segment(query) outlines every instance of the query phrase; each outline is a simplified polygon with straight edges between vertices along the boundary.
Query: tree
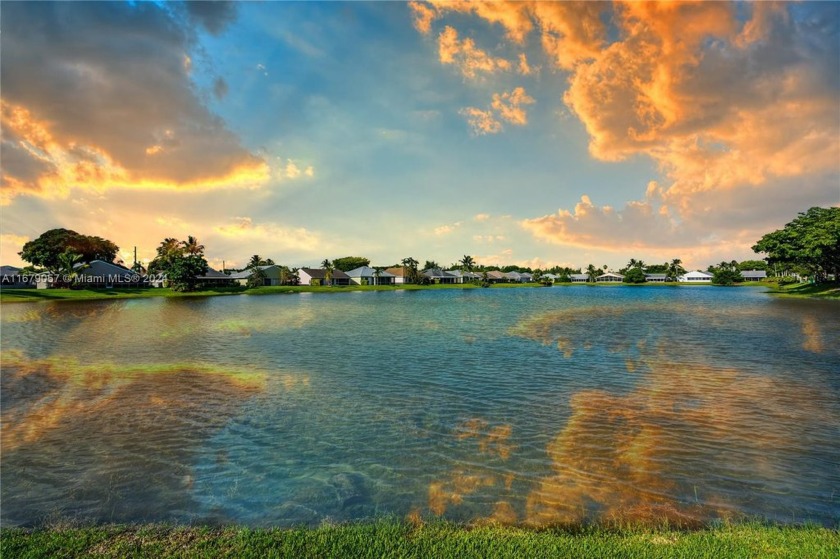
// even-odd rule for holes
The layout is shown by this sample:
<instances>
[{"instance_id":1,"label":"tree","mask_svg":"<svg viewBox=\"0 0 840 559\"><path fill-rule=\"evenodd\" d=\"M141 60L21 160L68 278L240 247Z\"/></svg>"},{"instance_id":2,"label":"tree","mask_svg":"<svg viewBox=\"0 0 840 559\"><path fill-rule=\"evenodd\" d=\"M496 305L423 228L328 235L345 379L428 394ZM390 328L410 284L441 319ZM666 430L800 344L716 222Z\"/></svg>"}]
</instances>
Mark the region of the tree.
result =
<instances>
[{"instance_id":1,"label":"tree","mask_svg":"<svg viewBox=\"0 0 840 559\"><path fill-rule=\"evenodd\" d=\"M800 212L796 218L781 229L764 235L752 248L756 253L766 253L769 265L781 264L787 267L802 267L818 281L823 281L828 274L835 274L835 279L840 271L840 207L825 208L813 207L806 212Z\"/></svg>"},{"instance_id":2,"label":"tree","mask_svg":"<svg viewBox=\"0 0 840 559\"><path fill-rule=\"evenodd\" d=\"M246 269L255 268L259 266L266 266L275 265L275 262L271 259L263 259L258 255L253 255L249 260L248 265L247 263Z\"/></svg>"},{"instance_id":3,"label":"tree","mask_svg":"<svg viewBox=\"0 0 840 559\"><path fill-rule=\"evenodd\" d=\"M90 265L82 263L82 255L68 251L59 255L59 284L63 285L72 286L76 283L80 271Z\"/></svg>"},{"instance_id":4,"label":"tree","mask_svg":"<svg viewBox=\"0 0 840 559\"><path fill-rule=\"evenodd\" d=\"M78 254L81 262L90 262L94 260L113 262L120 248L112 242L100 237L83 235L71 230L61 228L46 231L37 238L24 244L18 255L24 260L37 267L41 267L53 272L58 272L61 266L59 260L60 255L67 252Z\"/></svg>"},{"instance_id":5,"label":"tree","mask_svg":"<svg viewBox=\"0 0 840 559\"><path fill-rule=\"evenodd\" d=\"M672 281L676 281L678 277L685 274L686 272L685 268L682 267L682 263L681 259L676 258L671 261L668 265L667 271L665 272L668 280Z\"/></svg>"},{"instance_id":6,"label":"tree","mask_svg":"<svg viewBox=\"0 0 840 559\"><path fill-rule=\"evenodd\" d=\"M595 283L596 279L600 274L600 270L593 265L589 264L586 270L588 277L588 281Z\"/></svg>"},{"instance_id":7,"label":"tree","mask_svg":"<svg viewBox=\"0 0 840 559\"><path fill-rule=\"evenodd\" d=\"M157 256L149 265L150 272L165 274L170 286L177 291L194 291L198 283L197 276L204 275L207 270L207 262L204 257L204 246L190 235L186 241L179 242L171 237L163 240L157 250Z\"/></svg>"},{"instance_id":8,"label":"tree","mask_svg":"<svg viewBox=\"0 0 840 559\"><path fill-rule=\"evenodd\" d=\"M711 270L713 274L712 283L716 285L730 286L736 283L740 283L743 279L737 266L738 262L734 261L728 262L722 262Z\"/></svg>"},{"instance_id":9,"label":"tree","mask_svg":"<svg viewBox=\"0 0 840 559\"><path fill-rule=\"evenodd\" d=\"M467 272L472 272L475 266L475 262L472 256L468 255L464 255L460 262L462 271Z\"/></svg>"},{"instance_id":10,"label":"tree","mask_svg":"<svg viewBox=\"0 0 840 559\"><path fill-rule=\"evenodd\" d=\"M369 266L370 262L369 258L348 256L341 258L337 258L332 261L333 268L346 272L363 266Z\"/></svg>"},{"instance_id":11,"label":"tree","mask_svg":"<svg viewBox=\"0 0 840 559\"><path fill-rule=\"evenodd\" d=\"M406 257L401 262L403 269L404 280L408 283L412 283L415 284L420 282L420 274L418 270L418 261L417 261L411 257Z\"/></svg>"},{"instance_id":12,"label":"tree","mask_svg":"<svg viewBox=\"0 0 840 559\"><path fill-rule=\"evenodd\" d=\"M439 269L440 265L435 261L426 260L422 270Z\"/></svg>"},{"instance_id":13,"label":"tree","mask_svg":"<svg viewBox=\"0 0 840 559\"><path fill-rule=\"evenodd\" d=\"M768 268L767 262L763 260L745 260L738 263L738 267L739 271L758 270L762 270L766 271Z\"/></svg>"},{"instance_id":14,"label":"tree","mask_svg":"<svg viewBox=\"0 0 840 559\"><path fill-rule=\"evenodd\" d=\"M375 268L373 273L374 277L375 285L379 285L382 272L382 271L379 267Z\"/></svg>"},{"instance_id":15,"label":"tree","mask_svg":"<svg viewBox=\"0 0 840 559\"><path fill-rule=\"evenodd\" d=\"M322 268L325 270L324 279L324 283L327 285L332 285L332 280L333 272L334 268L333 263L331 263L329 259L325 259L321 264Z\"/></svg>"},{"instance_id":16,"label":"tree","mask_svg":"<svg viewBox=\"0 0 840 559\"><path fill-rule=\"evenodd\" d=\"M265 285L266 275L262 268L256 266L251 269L253 270L247 281L247 288L253 288L260 287Z\"/></svg>"},{"instance_id":17,"label":"tree","mask_svg":"<svg viewBox=\"0 0 840 559\"><path fill-rule=\"evenodd\" d=\"M623 282L626 283L637 284L646 282L645 274L642 268L637 266L625 271Z\"/></svg>"}]
</instances>

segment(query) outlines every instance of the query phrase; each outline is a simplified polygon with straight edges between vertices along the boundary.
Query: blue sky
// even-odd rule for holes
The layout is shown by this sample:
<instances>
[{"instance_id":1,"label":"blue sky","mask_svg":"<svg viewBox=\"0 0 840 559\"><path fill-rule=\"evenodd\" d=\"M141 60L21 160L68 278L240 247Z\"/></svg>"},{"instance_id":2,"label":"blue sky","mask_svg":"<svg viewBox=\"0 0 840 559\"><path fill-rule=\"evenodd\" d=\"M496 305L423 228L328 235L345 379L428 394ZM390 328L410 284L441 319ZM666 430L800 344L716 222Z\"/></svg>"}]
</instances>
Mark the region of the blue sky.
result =
<instances>
[{"instance_id":1,"label":"blue sky","mask_svg":"<svg viewBox=\"0 0 840 559\"><path fill-rule=\"evenodd\" d=\"M20 245L48 228L65 227L114 240L128 256L134 245L142 258L151 258L163 237L199 236L213 265L241 266L253 253L293 266L313 265L324 259L357 254L385 266L408 256L450 264L468 253L484 264L621 266L631 257L658 263L678 257L697 269L722 260L754 258L750 245L812 205L840 205L839 5L640 3L418 2L271 2L228 5L121 3L7 4L2 5L3 156L2 263L17 264Z\"/></svg>"}]
</instances>

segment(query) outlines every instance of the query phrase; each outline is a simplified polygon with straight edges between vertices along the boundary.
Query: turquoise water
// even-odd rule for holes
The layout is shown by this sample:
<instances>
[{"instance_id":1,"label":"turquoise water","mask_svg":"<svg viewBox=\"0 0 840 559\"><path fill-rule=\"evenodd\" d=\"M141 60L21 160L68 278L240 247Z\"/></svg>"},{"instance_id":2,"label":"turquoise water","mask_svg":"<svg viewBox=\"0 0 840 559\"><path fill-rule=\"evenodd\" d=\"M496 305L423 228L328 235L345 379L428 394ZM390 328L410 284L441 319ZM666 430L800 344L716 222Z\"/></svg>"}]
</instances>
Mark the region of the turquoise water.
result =
<instances>
[{"instance_id":1,"label":"turquoise water","mask_svg":"<svg viewBox=\"0 0 840 559\"><path fill-rule=\"evenodd\" d=\"M786 523L809 521L835 526L840 519L840 310L838 302L771 298L759 288L567 287L554 288L370 292L3 305L2 312L2 525L31 525L57 518L99 522L153 521L290 525L352 520L388 515L543 524L609 519L648 521L662 518L691 523L755 516Z\"/></svg>"}]
</instances>

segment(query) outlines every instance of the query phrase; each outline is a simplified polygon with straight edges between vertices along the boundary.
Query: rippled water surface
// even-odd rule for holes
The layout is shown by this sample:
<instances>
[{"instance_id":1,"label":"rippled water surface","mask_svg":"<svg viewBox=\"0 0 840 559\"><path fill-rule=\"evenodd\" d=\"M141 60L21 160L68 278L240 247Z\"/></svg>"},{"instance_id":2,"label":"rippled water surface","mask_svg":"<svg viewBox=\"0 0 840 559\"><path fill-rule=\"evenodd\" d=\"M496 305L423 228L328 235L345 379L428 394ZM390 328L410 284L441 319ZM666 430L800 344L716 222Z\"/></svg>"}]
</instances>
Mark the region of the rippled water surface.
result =
<instances>
[{"instance_id":1,"label":"rippled water surface","mask_svg":"<svg viewBox=\"0 0 840 559\"><path fill-rule=\"evenodd\" d=\"M837 302L773 299L758 288L575 287L241 296L186 300L153 299L103 302L12 304L2 306L2 525L29 525L60 517L100 522L122 521L233 522L254 525L314 524L389 515L544 524L602 519L704 522L751 515L794 524L806 520L835 526L840 520L840 310Z\"/></svg>"}]
</instances>

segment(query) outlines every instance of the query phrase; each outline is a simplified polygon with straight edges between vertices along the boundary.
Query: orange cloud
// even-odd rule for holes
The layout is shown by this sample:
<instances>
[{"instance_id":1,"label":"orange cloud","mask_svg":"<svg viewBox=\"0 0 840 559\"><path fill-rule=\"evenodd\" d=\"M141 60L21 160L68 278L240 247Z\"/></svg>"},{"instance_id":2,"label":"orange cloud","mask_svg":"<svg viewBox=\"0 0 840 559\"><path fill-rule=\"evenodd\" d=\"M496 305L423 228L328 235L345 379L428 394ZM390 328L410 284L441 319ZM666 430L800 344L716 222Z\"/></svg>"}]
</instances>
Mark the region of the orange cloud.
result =
<instances>
[{"instance_id":1,"label":"orange cloud","mask_svg":"<svg viewBox=\"0 0 840 559\"><path fill-rule=\"evenodd\" d=\"M510 92L506 92L501 94L494 94L491 106L499 115L504 120L512 124L522 126L527 124L527 112L521 105L533 104L535 102L533 98L528 95L523 87L518 87Z\"/></svg>"},{"instance_id":2,"label":"orange cloud","mask_svg":"<svg viewBox=\"0 0 840 559\"><path fill-rule=\"evenodd\" d=\"M472 132L475 136L498 133L503 129L502 124L494 116L493 112L488 110L483 110L473 107L467 107L459 111L459 114L466 117Z\"/></svg>"},{"instance_id":3,"label":"orange cloud","mask_svg":"<svg viewBox=\"0 0 840 559\"><path fill-rule=\"evenodd\" d=\"M250 217L238 217L229 224L214 227L213 231L223 237L240 241L263 241L271 238L271 244L274 250L294 250L308 252L324 252L330 247L323 241L320 235L304 228L284 227L269 223L256 225Z\"/></svg>"},{"instance_id":4,"label":"orange cloud","mask_svg":"<svg viewBox=\"0 0 840 559\"><path fill-rule=\"evenodd\" d=\"M457 31L448 25L439 35L438 42L439 59L442 64L452 64L458 67L463 76L468 79L475 79L479 73L491 74L500 71L508 70L511 65L507 60L490 56L484 51L476 47L472 38L466 38L459 42Z\"/></svg>"}]
</instances>

